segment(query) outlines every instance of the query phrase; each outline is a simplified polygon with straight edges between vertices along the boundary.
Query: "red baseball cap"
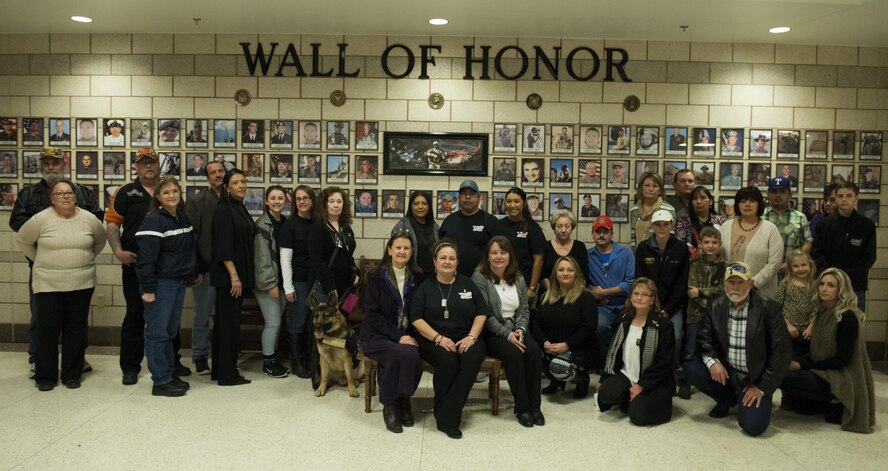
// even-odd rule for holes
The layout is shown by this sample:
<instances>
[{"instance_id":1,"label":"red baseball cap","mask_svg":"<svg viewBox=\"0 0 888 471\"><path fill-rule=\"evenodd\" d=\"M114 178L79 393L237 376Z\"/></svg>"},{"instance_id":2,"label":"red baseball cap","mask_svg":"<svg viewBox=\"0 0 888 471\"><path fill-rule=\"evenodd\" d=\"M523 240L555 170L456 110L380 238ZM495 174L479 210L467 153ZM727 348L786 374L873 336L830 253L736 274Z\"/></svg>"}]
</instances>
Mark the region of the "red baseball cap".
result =
<instances>
[{"instance_id":1,"label":"red baseball cap","mask_svg":"<svg viewBox=\"0 0 888 471\"><path fill-rule=\"evenodd\" d=\"M603 215L596 218L593 225L592 230L595 231L599 228L604 227L612 231L613 229L613 224L610 218Z\"/></svg>"}]
</instances>

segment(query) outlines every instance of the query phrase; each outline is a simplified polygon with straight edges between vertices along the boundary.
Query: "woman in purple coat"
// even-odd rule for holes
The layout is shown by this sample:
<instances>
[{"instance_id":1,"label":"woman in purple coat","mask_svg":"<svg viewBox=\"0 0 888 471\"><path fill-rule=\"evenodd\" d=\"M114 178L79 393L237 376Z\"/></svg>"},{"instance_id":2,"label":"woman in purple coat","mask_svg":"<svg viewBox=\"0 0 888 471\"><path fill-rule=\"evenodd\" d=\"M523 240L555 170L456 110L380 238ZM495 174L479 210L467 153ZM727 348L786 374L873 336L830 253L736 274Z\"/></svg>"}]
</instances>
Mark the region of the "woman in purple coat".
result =
<instances>
[{"instance_id":1,"label":"woman in purple coat","mask_svg":"<svg viewBox=\"0 0 888 471\"><path fill-rule=\"evenodd\" d=\"M363 350L368 357L378 362L379 401L384 405L383 414L385 426L390 432L401 433L404 426L409 427L414 424L411 408L410 397L416 392L422 372L417 341L409 332L409 302L416 286L415 277L419 271L413 257L413 241L408 232L396 232L389 240L380 267L367 274L364 298L364 320L360 333Z\"/></svg>"}]
</instances>

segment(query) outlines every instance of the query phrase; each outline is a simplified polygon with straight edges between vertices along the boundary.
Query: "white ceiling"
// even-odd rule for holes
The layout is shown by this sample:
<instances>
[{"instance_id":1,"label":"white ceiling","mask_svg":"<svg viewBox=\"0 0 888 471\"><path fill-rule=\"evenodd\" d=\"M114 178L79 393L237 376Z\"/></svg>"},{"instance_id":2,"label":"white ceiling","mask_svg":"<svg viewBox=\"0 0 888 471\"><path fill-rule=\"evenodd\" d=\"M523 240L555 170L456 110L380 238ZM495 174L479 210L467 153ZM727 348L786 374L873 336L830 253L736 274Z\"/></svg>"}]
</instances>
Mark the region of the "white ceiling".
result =
<instances>
[{"instance_id":1,"label":"white ceiling","mask_svg":"<svg viewBox=\"0 0 888 471\"><path fill-rule=\"evenodd\" d=\"M888 47L888 0L571 0L549 1L510 0L243 0L35 0L14 2L7 0L3 12L3 30L7 33L245 33L513 37L556 37L839 45ZM435 16L450 19L448 26L434 28L425 21ZM89 16L96 20L90 24L78 24L68 20L71 15ZM768 33L768 28L783 25L793 27L790 33L777 35ZM687 32L682 32L680 25L688 25ZM192 18L202 18L198 26Z\"/></svg>"}]
</instances>

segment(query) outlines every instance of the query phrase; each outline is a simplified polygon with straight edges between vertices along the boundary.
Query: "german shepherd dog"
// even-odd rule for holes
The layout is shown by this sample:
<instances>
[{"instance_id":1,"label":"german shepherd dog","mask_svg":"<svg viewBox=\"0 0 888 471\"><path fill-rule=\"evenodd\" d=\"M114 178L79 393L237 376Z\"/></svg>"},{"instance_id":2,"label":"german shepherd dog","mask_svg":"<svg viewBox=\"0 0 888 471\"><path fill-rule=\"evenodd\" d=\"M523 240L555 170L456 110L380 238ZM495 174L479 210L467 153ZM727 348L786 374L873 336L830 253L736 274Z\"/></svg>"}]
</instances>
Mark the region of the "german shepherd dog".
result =
<instances>
[{"instance_id":1,"label":"german shepherd dog","mask_svg":"<svg viewBox=\"0 0 888 471\"><path fill-rule=\"evenodd\" d=\"M346 341L352 333L345 316L339 311L338 307L319 301L315 296L310 295L310 306L313 316L313 329L320 360L320 385L315 391L315 396L320 397L325 395L331 371L344 371L350 397L360 397L357 388L357 378L352 365L352 357L345 347Z\"/></svg>"}]
</instances>

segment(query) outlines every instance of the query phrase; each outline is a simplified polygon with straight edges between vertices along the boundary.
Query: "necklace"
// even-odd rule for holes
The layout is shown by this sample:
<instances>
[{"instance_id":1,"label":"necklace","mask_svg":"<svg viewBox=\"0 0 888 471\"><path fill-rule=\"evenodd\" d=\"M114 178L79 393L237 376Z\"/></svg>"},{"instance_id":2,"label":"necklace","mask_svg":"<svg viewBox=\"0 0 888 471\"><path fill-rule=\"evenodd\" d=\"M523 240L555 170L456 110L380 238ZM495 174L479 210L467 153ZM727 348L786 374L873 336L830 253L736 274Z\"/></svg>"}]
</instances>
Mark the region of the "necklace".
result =
<instances>
[{"instance_id":1,"label":"necklace","mask_svg":"<svg viewBox=\"0 0 888 471\"><path fill-rule=\"evenodd\" d=\"M441 288L441 283L439 280L437 284L441 297L441 304L444 308L443 317L445 320L450 318L449 317L448 302L452 289L454 283L450 283L448 292L446 297L445 297Z\"/></svg>"},{"instance_id":2,"label":"necklace","mask_svg":"<svg viewBox=\"0 0 888 471\"><path fill-rule=\"evenodd\" d=\"M762 218L758 218L755 224L752 228L748 229L744 228L743 225L742 218L738 218L737 220L739 228L745 232L751 232L758 228L760 224Z\"/></svg>"}]
</instances>

